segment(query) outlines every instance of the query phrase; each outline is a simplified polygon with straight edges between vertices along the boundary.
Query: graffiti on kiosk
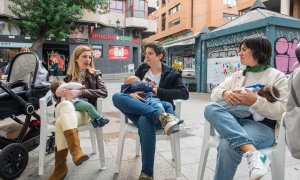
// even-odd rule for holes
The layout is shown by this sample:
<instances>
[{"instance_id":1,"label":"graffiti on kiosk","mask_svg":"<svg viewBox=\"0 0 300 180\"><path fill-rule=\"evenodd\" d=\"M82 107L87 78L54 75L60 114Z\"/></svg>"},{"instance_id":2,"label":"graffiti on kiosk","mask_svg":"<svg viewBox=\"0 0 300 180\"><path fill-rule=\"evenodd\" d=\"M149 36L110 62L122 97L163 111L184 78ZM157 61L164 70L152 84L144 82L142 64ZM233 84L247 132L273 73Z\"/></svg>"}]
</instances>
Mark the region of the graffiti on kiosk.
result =
<instances>
[{"instance_id":1,"label":"graffiti on kiosk","mask_svg":"<svg viewBox=\"0 0 300 180\"><path fill-rule=\"evenodd\" d=\"M278 38L285 37L286 39L292 41L290 40L297 39L299 40L300 38L300 32L296 31L290 31L282 30L278 30L276 31L277 37Z\"/></svg>"},{"instance_id":2,"label":"graffiti on kiosk","mask_svg":"<svg viewBox=\"0 0 300 180\"><path fill-rule=\"evenodd\" d=\"M289 41L286 37L279 37L275 42L275 67L279 70L286 74L288 74L292 72L296 67L294 65L297 61L296 55L295 54L295 50L299 42L299 40L295 38Z\"/></svg>"}]
</instances>

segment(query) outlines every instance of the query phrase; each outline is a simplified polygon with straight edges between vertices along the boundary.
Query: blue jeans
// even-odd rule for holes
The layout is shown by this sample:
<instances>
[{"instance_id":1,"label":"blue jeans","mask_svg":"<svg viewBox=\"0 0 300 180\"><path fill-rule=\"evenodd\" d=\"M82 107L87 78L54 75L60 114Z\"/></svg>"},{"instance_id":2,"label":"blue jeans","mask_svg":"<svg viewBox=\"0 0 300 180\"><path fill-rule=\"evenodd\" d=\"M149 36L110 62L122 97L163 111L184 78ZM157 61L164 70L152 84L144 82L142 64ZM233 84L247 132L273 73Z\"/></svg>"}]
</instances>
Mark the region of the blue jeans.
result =
<instances>
[{"instance_id":1,"label":"blue jeans","mask_svg":"<svg viewBox=\"0 0 300 180\"><path fill-rule=\"evenodd\" d=\"M142 158L142 172L150 176L153 176L154 159L155 155L156 135L156 130L161 128L161 124L158 119L158 115L160 111L152 106L144 102L139 101L124 93L115 93L112 98L113 104L135 124L137 125L139 135L140 139ZM173 108L166 105L171 103L162 102L166 112L174 114Z\"/></svg>"},{"instance_id":2,"label":"blue jeans","mask_svg":"<svg viewBox=\"0 0 300 180\"><path fill-rule=\"evenodd\" d=\"M218 151L216 167L215 171L214 180L228 180L233 179L237 168L241 161L244 152L239 149L239 146L246 144L253 144L257 150L264 148L272 146L275 142L275 134L273 129L259 122L257 122L252 119L237 119L233 116L221 105L217 103L211 103L205 107L204 115L205 117L223 138L220 143L218 147Z\"/></svg>"},{"instance_id":3,"label":"blue jeans","mask_svg":"<svg viewBox=\"0 0 300 180\"><path fill-rule=\"evenodd\" d=\"M252 115L252 114L249 109L250 107L250 106L242 104L237 104L236 106L232 106L230 105L225 101L218 101L220 102L216 102L221 105L232 115L237 118L246 118Z\"/></svg>"},{"instance_id":4,"label":"blue jeans","mask_svg":"<svg viewBox=\"0 0 300 180\"><path fill-rule=\"evenodd\" d=\"M161 112L166 112L165 108L166 109L170 109L170 107L173 111L173 108L171 104L171 103L165 101L161 101L159 98L155 97L149 97L147 98L146 99L146 104L147 104L157 109Z\"/></svg>"}]
</instances>

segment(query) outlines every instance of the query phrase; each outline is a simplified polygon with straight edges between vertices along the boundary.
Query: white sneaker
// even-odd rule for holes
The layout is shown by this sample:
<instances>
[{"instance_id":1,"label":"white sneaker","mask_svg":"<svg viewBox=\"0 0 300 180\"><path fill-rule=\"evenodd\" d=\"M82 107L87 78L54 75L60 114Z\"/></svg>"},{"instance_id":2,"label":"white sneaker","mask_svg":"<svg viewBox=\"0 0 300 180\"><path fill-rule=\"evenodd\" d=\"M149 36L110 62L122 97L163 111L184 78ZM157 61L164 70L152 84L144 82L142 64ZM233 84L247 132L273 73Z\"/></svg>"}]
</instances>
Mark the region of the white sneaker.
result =
<instances>
[{"instance_id":1,"label":"white sneaker","mask_svg":"<svg viewBox=\"0 0 300 180\"><path fill-rule=\"evenodd\" d=\"M248 164L250 172L249 171L249 176L251 180L258 180L262 178L267 173L267 169L271 161L270 160L267 156L258 151L249 151L244 154L244 157L247 157Z\"/></svg>"}]
</instances>

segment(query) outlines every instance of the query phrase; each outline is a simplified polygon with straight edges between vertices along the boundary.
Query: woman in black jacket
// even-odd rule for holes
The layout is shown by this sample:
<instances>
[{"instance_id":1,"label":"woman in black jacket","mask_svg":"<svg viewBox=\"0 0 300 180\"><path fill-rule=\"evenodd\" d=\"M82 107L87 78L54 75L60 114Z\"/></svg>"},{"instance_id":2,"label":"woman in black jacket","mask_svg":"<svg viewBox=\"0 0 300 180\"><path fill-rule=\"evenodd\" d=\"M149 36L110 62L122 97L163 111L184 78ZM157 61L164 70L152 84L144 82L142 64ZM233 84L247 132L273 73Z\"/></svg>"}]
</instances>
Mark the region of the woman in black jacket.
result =
<instances>
[{"instance_id":1,"label":"woman in black jacket","mask_svg":"<svg viewBox=\"0 0 300 180\"><path fill-rule=\"evenodd\" d=\"M153 179L153 172L156 137L156 130L162 127L162 119L166 119L171 122L169 114L174 114L175 107L173 101L175 99L183 99L185 100L189 98L189 94L187 89L182 80L181 76L178 71L162 63L165 56L165 50L159 45L155 43L150 43L145 46L145 63L139 66L135 73L142 81L148 78L154 81L159 87L153 87L153 93L157 95L160 100L170 102L173 106L173 111L168 114L166 118L161 118L159 111L151 106L144 103L145 99L138 95L144 92L136 92L128 94L120 93L114 94L112 98L114 105L132 121L137 125L139 132L142 156L142 171L139 179Z\"/></svg>"}]
</instances>

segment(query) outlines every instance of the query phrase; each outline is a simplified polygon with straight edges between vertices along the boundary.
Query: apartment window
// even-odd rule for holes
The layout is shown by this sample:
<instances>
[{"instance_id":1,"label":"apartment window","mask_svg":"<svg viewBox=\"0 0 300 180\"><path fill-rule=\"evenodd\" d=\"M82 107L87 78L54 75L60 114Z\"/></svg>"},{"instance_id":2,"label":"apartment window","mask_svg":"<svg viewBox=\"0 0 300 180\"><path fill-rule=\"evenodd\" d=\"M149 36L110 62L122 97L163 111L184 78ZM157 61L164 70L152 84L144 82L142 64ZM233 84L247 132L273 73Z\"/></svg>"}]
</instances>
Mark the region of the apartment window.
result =
<instances>
[{"instance_id":1,"label":"apartment window","mask_svg":"<svg viewBox=\"0 0 300 180\"><path fill-rule=\"evenodd\" d=\"M165 0L162 0L162 6L163 8L166 4Z\"/></svg>"},{"instance_id":2,"label":"apartment window","mask_svg":"<svg viewBox=\"0 0 300 180\"><path fill-rule=\"evenodd\" d=\"M236 6L236 0L223 0L223 4L228 5Z\"/></svg>"},{"instance_id":3,"label":"apartment window","mask_svg":"<svg viewBox=\"0 0 300 180\"><path fill-rule=\"evenodd\" d=\"M161 30L164 31L165 30L166 18L166 13L163 13L162 16L162 21Z\"/></svg>"},{"instance_id":4,"label":"apartment window","mask_svg":"<svg viewBox=\"0 0 300 180\"><path fill-rule=\"evenodd\" d=\"M123 8L124 4L123 6L124 1L120 0L110 0L110 10L114 12L123 12Z\"/></svg>"},{"instance_id":5,"label":"apartment window","mask_svg":"<svg viewBox=\"0 0 300 180\"><path fill-rule=\"evenodd\" d=\"M126 11L126 15L127 17L131 17L146 18L148 13L148 4L146 0L128 0L126 6L127 7Z\"/></svg>"},{"instance_id":6,"label":"apartment window","mask_svg":"<svg viewBox=\"0 0 300 180\"><path fill-rule=\"evenodd\" d=\"M169 10L169 15L173 14L180 10L180 4L177 4L177 5L170 9Z\"/></svg>"},{"instance_id":7,"label":"apartment window","mask_svg":"<svg viewBox=\"0 0 300 180\"><path fill-rule=\"evenodd\" d=\"M240 17L238 15L226 13L223 13L223 19L227 21L231 21L237 18L238 17Z\"/></svg>"},{"instance_id":8,"label":"apartment window","mask_svg":"<svg viewBox=\"0 0 300 180\"><path fill-rule=\"evenodd\" d=\"M172 21L169 22L168 27L170 28L179 24L180 24L180 19L178 19L180 18L176 19Z\"/></svg>"}]
</instances>

